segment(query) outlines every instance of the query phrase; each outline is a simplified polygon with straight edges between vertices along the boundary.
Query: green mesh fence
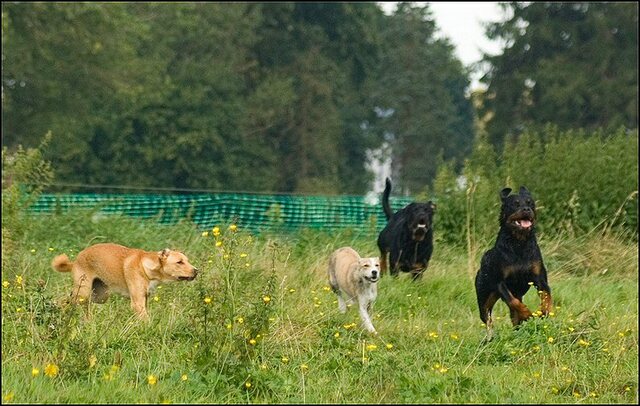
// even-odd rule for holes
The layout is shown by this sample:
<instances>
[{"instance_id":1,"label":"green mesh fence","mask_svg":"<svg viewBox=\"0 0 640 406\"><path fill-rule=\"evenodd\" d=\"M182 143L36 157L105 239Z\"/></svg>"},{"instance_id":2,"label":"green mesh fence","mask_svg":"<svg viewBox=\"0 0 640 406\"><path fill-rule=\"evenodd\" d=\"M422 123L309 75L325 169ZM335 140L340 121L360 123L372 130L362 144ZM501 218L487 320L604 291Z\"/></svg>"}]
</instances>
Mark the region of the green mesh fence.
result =
<instances>
[{"instance_id":1,"label":"green mesh fence","mask_svg":"<svg viewBox=\"0 0 640 406\"><path fill-rule=\"evenodd\" d=\"M203 229L232 222L243 228L257 232L264 231L287 231L303 228L315 228L332 230L343 228L353 228L380 231L386 223L379 198L371 205L364 196L315 196L269 195L232 193L217 193L213 194L43 194L30 210L36 213L49 213L79 208L93 209L105 214L121 214L138 218L155 219L162 223L171 224L184 219L192 221ZM404 206L412 200L405 197L391 197L390 202L394 211Z\"/></svg>"}]
</instances>

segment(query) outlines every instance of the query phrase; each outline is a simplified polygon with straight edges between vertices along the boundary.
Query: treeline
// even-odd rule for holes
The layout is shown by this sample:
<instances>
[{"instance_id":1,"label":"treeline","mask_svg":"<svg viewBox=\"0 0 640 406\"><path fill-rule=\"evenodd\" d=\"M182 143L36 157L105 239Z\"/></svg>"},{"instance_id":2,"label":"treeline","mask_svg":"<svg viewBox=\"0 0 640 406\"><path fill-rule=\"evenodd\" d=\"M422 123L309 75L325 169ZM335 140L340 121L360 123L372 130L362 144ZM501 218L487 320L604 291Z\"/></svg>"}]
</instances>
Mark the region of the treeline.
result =
<instances>
[{"instance_id":1,"label":"treeline","mask_svg":"<svg viewBox=\"0 0 640 406\"><path fill-rule=\"evenodd\" d=\"M504 53L484 60L492 67L484 79L489 89L468 98L468 70L455 58L453 46L439 35L428 5L400 3L393 15L385 15L376 3L2 3L2 143L8 149L37 146L50 129L53 135L44 154L55 169L57 182L74 184L336 194L361 194L368 190L372 176L364 167L372 159L368 152L390 150L395 191L416 194L432 184L443 162L460 171L479 136L500 150L503 142L553 121L562 128L637 127L637 3L507 3L514 18L488 27L488 36L505 41ZM473 100L479 114L475 123Z\"/></svg>"},{"instance_id":2,"label":"treeline","mask_svg":"<svg viewBox=\"0 0 640 406\"><path fill-rule=\"evenodd\" d=\"M327 193L363 193L369 186L371 175L364 170L367 150L374 150L392 133L395 153L407 168L402 178L406 188L423 188L435 174L435 157L461 160L473 141L473 121L471 104L463 95L469 79L447 40L435 39L436 27L426 7L403 4L393 16L386 16L375 3L19 3L3 4L3 41L5 97L3 104L3 143L11 147L19 143L34 147L48 129L54 134L49 153L59 179L72 183L236 190Z\"/></svg>"}]
</instances>

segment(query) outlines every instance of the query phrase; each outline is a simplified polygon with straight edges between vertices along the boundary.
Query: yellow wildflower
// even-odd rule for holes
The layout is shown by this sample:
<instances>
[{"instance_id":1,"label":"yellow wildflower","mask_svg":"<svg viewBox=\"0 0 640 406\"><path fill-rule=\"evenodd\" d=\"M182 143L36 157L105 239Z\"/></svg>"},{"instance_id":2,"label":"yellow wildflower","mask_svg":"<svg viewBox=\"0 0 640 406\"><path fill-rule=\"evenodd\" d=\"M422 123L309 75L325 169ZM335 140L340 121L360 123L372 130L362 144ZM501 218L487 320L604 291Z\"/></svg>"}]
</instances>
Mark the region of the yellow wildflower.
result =
<instances>
[{"instance_id":1,"label":"yellow wildflower","mask_svg":"<svg viewBox=\"0 0 640 406\"><path fill-rule=\"evenodd\" d=\"M547 341L549 342L547 343L552 343L554 342L554 338L550 336L551 337L548 337Z\"/></svg>"},{"instance_id":2,"label":"yellow wildflower","mask_svg":"<svg viewBox=\"0 0 640 406\"><path fill-rule=\"evenodd\" d=\"M391 349L393 348L393 344L389 343L387 343L386 346L387 349Z\"/></svg>"},{"instance_id":3,"label":"yellow wildflower","mask_svg":"<svg viewBox=\"0 0 640 406\"><path fill-rule=\"evenodd\" d=\"M209 235L208 231L204 231L203 233L202 231L202 237L207 237Z\"/></svg>"},{"instance_id":4,"label":"yellow wildflower","mask_svg":"<svg viewBox=\"0 0 640 406\"><path fill-rule=\"evenodd\" d=\"M283 363L287 363L289 362L289 358L285 356L284 355L281 359L281 360Z\"/></svg>"},{"instance_id":5,"label":"yellow wildflower","mask_svg":"<svg viewBox=\"0 0 640 406\"><path fill-rule=\"evenodd\" d=\"M222 241L216 241L215 246L217 247L221 247L222 245Z\"/></svg>"},{"instance_id":6,"label":"yellow wildflower","mask_svg":"<svg viewBox=\"0 0 640 406\"><path fill-rule=\"evenodd\" d=\"M250 345L256 345L257 341L254 339L250 339L249 342Z\"/></svg>"},{"instance_id":7,"label":"yellow wildflower","mask_svg":"<svg viewBox=\"0 0 640 406\"><path fill-rule=\"evenodd\" d=\"M212 230L212 234L215 236L219 236L220 234L220 228L216 226Z\"/></svg>"},{"instance_id":8,"label":"yellow wildflower","mask_svg":"<svg viewBox=\"0 0 640 406\"><path fill-rule=\"evenodd\" d=\"M155 385L157 382L157 377L153 375L149 375L147 378L149 386L150 385Z\"/></svg>"},{"instance_id":9,"label":"yellow wildflower","mask_svg":"<svg viewBox=\"0 0 640 406\"><path fill-rule=\"evenodd\" d=\"M368 344L366 347L367 350L372 351L377 349L377 345L373 344Z\"/></svg>"},{"instance_id":10,"label":"yellow wildflower","mask_svg":"<svg viewBox=\"0 0 640 406\"><path fill-rule=\"evenodd\" d=\"M14 392L13 391L9 391L3 398L3 400L6 402L11 402L13 400L14 396Z\"/></svg>"},{"instance_id":11,"label":"yellow wildflower","mask_svg":"<svg viewBox=\"0 0 640 406\"><path fill-rule=\"evenodd\" d=\"M44 374L47 376L52 378L56 376L59 372L59 367L55 364L49 364L45 367Z\"/></svg>"},{"instance_id":12,"label":"yellow wildflower","mask_svg":"<svg viewBox=\"0 0 640 406\"><path fill-rule=\"evenodd\" d=\"M23 279L24 278L20 275L16 275L16 284L18 285L22 285Z\"/></svg>"},{"instance_id":13,"label":"yellow wildflower","mask_svg":"<svg viewBox=\"0 0 640 406\"><path fill-rule=\"evenodd\" d=\"M8 288L10 286L10 282L8 281L3 281L2 285L4 289L5 288Z\"/></svg>"},{"instance_id":14,"label":"yellow wildflower","mask_svg":"<svg viewBox=\"0 0 640 406\"><path fill-rule=\"evenodd\" d=\"M337 331L334 335L335 338L338 338L340 335L339 331L338 333Z\"/></svg>"},{"instance_id":15,"label":"yellow wildflower","mask_svg":"<svg viewBox=\"0 0 640 406\"><path fill-rule=\"evenodd\" d=\"M188 378L187 374L182 374L181 379L181 381L187 381L188 379Z\"/></svg>"},{"instance_id":16,"label":"yellow wildflower","mask_svg":"<svg viewBox=\"0 0 640 406\"><path fill-rule=\"evenodd\" d=\"M270 296L266 295L263 298L262 297L263 301L265 304L270 302L271 300Z\"/></svg>"},{"instance_id":17,"label":"yellow wildflower","mask_svg":"<svg viewBox=\"0 0 640 406\"><path fill-rule=\"evenodd\" d=\"M210 304L212 302L212 298L210 297L205 297L204 299L204 303L206 304Z\"/></svg>"},{"instance_id":18,"label":"yellow wildflower","mask_svg":"<svg viewBox=\"0 0 640 406\"><path fill-rule=\"evenodd\" d=\"M37 368L32 368L31 374L32 372L32 377L35 377L39 375L40 374L40 370Z\"/></svg>"},{"instance_id":19,"label":"yellow wildflower","mask_svg":"<svg viewBox=\"0 0 640 406\"><path fill-rule=\"evenodd\" d=\"M251 382L247 381L246 383L245 381L245 386L248 390L252 385Z\"/></svg>"},{"instance_id":20,"label":"yellow wildflower","mask_svg":"<svg viewBox=\"0 0 640 406\"><path fill-rule=\"evenodd\" d=\"M579 345L585 347L589 346L591 344L587 341L582 339L581 338L578 342Z\"/></svg>"},{"instance_id":21,"label":"yellow wildflower","mask_svg":"<svg viewBox=\"0 0 640 406\"><path fill-rule=\"evenodd\" d=\"M229 230L233 232L235 232L237 229L237 225L233 224L232 223L229 227Z\"/></svg>"}]
</instances>

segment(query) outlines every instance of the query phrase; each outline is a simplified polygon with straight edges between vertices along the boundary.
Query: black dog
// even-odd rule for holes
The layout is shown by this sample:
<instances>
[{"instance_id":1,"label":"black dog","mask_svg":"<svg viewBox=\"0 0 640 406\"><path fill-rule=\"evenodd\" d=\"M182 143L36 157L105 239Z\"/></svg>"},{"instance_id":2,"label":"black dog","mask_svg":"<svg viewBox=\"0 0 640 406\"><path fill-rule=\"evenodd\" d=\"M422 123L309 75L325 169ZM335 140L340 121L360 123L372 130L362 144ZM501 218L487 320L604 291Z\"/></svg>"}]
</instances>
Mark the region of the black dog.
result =
<instances>
[{"instance_id":1,"label":"black dog","mask_svg":"<svg viewBox=\"0 0 640 406\"><path fill-rule=\"evenodd\" d=\"M483 255L480 269L476 275L475 284L481 320L486 324L489 337L492 332L492 308L499 298L509 306L513 327L531 317L533 313L522 303L522 298L533 284L538 290L541 302L541 314L545 316L549 313L552 305L551 295L547 280L547 274L537 242L534 229L536 220L535 202L526 187L522 186L518 194L510 195L511 188L504 188L500 193L502 204L500 219L500 229L494 246Z\"/></svg>"},{"instance_id":2,"label":"black dog","mask_svg":"<svg viewBox=\"0 0 640 406\"><path fill-rule=\"evenodd\" d=\"M433 233L432 224L435 206L431 201L424 203L411 203L394 214L389 204L389 197L391 189L391 181L387 177L382 202L384 212L388 222L384 229L380 232L377 243L381 253L381 274L390 268L390 275L397 276L399 271L411 272L414 280L418 279L427 268L433 251Z\"/></svg>"}]
</instances>

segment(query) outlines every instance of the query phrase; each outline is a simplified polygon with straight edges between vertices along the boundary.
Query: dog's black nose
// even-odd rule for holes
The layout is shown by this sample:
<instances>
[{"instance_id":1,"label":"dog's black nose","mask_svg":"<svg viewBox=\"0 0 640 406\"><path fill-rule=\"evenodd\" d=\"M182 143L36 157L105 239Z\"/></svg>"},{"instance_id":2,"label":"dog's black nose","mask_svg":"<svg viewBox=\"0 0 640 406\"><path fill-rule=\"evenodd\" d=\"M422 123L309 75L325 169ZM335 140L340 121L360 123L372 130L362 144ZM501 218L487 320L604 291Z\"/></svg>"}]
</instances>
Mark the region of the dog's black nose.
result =
<instances>
[{"instance_id":1,"label":"dog's black nose","mask_svg":"<svg viewBox=\"0 0 640 406\"><path fill-rule=\"evenodd\" d=\"M372 277L376 277L378 272L374 270L373 272L372 270Z\"/></svg>"},{"instance_id":2,"label":"dog's black nose","mask_svg":"<svg viewBox=\"0 0 640 406\"><path fill-rule=\"evenodd\" d=\"M193 268L194 277L195 276L199 273L199 270L195 268Z\"/></svg>"}]
</instances>

